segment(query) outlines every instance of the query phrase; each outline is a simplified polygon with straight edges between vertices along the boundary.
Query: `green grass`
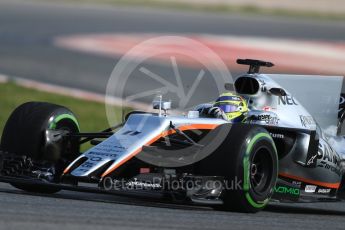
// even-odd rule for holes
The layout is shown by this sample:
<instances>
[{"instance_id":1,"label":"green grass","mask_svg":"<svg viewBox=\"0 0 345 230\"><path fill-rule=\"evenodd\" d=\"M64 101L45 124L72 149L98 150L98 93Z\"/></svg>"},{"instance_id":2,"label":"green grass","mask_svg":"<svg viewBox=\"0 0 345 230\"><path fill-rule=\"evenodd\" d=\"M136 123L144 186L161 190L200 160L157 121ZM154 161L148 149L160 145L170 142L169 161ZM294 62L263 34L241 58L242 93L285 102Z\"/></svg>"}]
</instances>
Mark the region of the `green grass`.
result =
<instances>
[{"instance_id":1,"label":"green grass","mask_svg":"<svg viewBox=\"0 0 345 230\"><path fill-rule=\"evenodd\" d=\"M158 0L40 0L38 1L55 2L63 2L86 3L106 4L115 5L142 6L149 7L163 8L183 10L192 10L209 12L222 13L236 13L256 15L264 15L283 16L288 17L311 18L316 19L339 20L345 20L345 14L341 14L322 12L317 12L312 10L304 10L298 11L287 9L270 9L262 8L251 5L241 5L243 6L234 5L218 4L210 5L190 3L176 2L165 2Z\"/></svg>"},{"instance_id":2,"label":"green grass","mask_svg":"<svg viewBox=\"0 0 345 230\"><path fill-rule=\"evenodd\" d=\"M106 116L105 109L105 105L102 103L94 102L78 99L68 97L27 88L22 87L14 84L15 83L0 83L0 131L2 132L6 121L14 109L21 104L25 102L32 101L37 101L48 102L56 104L62 105L70 109L76 115L81 127L81 131L86 132L91 132L100 131L108 127L109 127ZM82 149L84 150L90 145L85 145ZM119 108L119 114L121 111Z\"/></svg>"}]
</instances>

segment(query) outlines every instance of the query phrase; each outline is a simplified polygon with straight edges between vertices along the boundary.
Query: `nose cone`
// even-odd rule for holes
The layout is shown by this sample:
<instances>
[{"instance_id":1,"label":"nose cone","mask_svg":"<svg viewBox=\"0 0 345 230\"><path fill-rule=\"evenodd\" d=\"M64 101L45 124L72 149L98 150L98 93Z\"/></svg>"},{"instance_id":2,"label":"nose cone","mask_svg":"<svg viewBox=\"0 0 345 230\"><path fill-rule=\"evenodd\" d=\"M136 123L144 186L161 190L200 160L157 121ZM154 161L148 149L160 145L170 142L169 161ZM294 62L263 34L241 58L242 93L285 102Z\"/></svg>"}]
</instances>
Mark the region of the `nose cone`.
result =
<instances>
[{"instance_id":1,"label":"nose cone","mask_svg":"<svg viewBox=\"0 0 345 230\"><path fill-rule=\"evenodd\" d=\"M78 167L73 170L70 174L73 176L78 177L87 177L92 175L95 171L99 170L101 171L106 170L105 166L109 164L106 164L113 160L109 159L103 159L99 157L91 157L83 163ZM104 168L103 170L101 169Z\"/></svg>"}]
</instances>

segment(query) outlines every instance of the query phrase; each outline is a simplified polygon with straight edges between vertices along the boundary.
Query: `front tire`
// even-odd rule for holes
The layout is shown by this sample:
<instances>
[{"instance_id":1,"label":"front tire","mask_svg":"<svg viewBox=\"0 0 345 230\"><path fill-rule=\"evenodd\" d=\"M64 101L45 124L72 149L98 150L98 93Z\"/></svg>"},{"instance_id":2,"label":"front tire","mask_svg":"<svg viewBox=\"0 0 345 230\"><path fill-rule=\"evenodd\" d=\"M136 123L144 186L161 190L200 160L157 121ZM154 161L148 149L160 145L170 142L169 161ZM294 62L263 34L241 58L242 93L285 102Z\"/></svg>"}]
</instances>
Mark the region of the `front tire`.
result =
<instances>
[{"instance_id":1,"label":"front tire","mask_svg":"<svg viewBox=\"0 0 345 230\"><path fill-rule=\"evenodd\" d=\"M28 102L21 105L14 110L6 123L1 139L1 150L8 153L28 157L33 160L42 164L51 166L53 174L53 176L50 182L58 182L61 173L67 162L75 158L79 153L79 143L78 139L62 142L57 156L52 157L51 149L45 147L45 131L49 129L56 130L66 130L69 132L74 133L79 132L79 124L73 113L68 109L62 106L43 102ZM13 183L12 185L17 188L30 192L49 193L54 193L60 190L59 189L36 185L32 185Z\"/></svg>"}]
</instances>

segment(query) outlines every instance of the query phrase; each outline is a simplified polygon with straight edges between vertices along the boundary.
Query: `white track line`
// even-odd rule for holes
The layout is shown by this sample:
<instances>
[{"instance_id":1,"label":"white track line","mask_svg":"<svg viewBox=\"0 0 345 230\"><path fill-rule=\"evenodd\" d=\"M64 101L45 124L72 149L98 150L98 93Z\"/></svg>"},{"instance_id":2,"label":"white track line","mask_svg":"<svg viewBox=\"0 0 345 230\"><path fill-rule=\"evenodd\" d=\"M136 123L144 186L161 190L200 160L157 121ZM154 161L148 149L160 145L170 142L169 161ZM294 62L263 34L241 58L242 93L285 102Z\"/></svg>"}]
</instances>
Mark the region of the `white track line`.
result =
<instances>
[{"instance_id":1,"label":"white track line","mask_svg":"<svg viewBox=\"0 0 345 230\"><path fill-rule=\"evenodd\" d=\"M8 76L1 74L0 75L0 83L4 83L8 82Z\"/></svg>"},{"instance_id":2,"label":"white track line","mask_svg":"<svg viewBox=\"0 0 345 230\"><path fill-rule=\"evenodd\" d=\"M345 41L334 42L328 41L302 40L271 38L267 37L219 35L201 34L180 34L180 36L186 36L202 43L212 49L232 68L230 64L234 61L235 57L242 57L268 59L277 64L276 68L283 67L298 72L302 70L313 73L317 73L337 75L344 75L345 71ZM163 36L166 34L139 33L134 34L111 33L109 34L100 34L78 35L62 37L58 37L54 40L54 44L59 47L69 49L106 56L115 57L121 56L125 54L132 48L144 41L150 38ZM193 47L193 44L182 46L177 46L176 41L172 39L170 44L151 44L150 50L157 50L164 51L168 54L174 52L179 49L186 54L190 52L193 56L194 51L185 47ZM140 57L147 54L138 52L136 55ZM165 56L160 56L158 60L164 60ZM201 55L207 57L207 53ZM185 62L186 66L189 63Z\"/></svg>"},{"instance_id":3,"label":"white track line","mask_svg":"<svg viewBox=\"0 0 345 230\"><path fill-rule=\"evenodd\" d=\"M44 83L37 81L25 79L25 78L9 76L8 75L0 74L0 83L12 82L19 86L31 89L35 89L44 92L53 93L74 98L86 100L105 104L105 95L83 90L78 89L74 88L60 86L52 84ZM121 98L111 97L108 104L116 106L122 106L129 107L137 109L143 109L147 110L149 105L143 103L135 102L131 102L130 105L124 102Z\"/></svg>"}]
</instances>

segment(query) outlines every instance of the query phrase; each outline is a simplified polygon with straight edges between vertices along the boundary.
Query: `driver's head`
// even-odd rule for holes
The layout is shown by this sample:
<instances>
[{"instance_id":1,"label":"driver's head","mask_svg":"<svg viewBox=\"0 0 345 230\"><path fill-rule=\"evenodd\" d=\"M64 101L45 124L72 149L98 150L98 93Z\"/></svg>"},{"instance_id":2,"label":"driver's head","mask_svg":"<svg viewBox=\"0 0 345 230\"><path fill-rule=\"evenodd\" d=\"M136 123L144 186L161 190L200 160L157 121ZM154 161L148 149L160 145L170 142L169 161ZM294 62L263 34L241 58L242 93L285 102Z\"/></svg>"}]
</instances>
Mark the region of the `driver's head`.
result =
<instances>
[{"instance_id":1,"label":"driver's head","mask_svg":"<svg viewBox=\"0 0 345 230\"><path fill-rule=\"evenodd\" d=\"M219 96L219 97L214 104L214 107L219 107L225 114L228 120L234 122L242 122L245 117L245 113L249 112L248 111L248 108L247 103L242 97L233 93L224 93Z\"/></svg>"}]
</instances>

